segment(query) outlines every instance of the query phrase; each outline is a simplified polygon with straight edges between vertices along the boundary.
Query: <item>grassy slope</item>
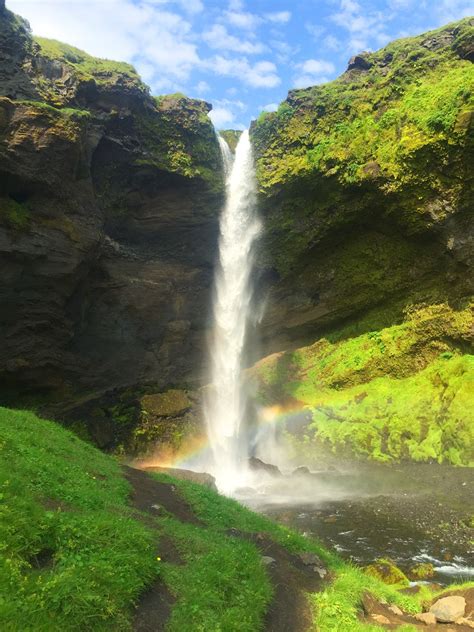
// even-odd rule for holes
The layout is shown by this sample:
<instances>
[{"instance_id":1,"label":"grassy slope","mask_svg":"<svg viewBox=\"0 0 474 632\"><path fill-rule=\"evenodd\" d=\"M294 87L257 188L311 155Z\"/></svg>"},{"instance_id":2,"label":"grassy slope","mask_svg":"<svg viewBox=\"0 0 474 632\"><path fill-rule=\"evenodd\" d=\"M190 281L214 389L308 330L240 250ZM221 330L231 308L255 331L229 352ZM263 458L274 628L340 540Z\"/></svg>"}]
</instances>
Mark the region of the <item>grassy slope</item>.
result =
<instances>
[{"instance_id":1,"label":"grassy slope","mask_svg":"<svg viewBox=\"0 0 474 632\"><path fill-rule=\"evenodd\" d=\"M273 591L254 544L226 534L231 527L244 532L264 532L294 553L313 551L329 565L334 579L324 592L309 596L315 611L314 629L322 632L351 630L365 632L376 628L358 622L358 606L362 593L367 590L410 611L420 610L419 600L405 595L348 565L316 543L247 510L235 502L198 485L157 474L159 480L175 485L204 524L198 525L181 522L163 510L155 519L154 527L149 517L145 528L127 508L128 487L116 462L54 423L39 419L31 413L0 408L0 478L2 490L0 498L0 617L3 629L14 632L68 630L129 630L132 606L148 583L162 578L176 598L168 625L169 632L215 632L227 630L235 632L256 632L262 629L263 617ZM157 537L172 540L184 563L163 562L155 552Z\"/></svg>"},{"instance_id":2,"label":"grassy slope","mask_svg":"<svg viewBox=\"0 0 474 632\"><path fill-rule=\"evenodd\" d=\"M63 428L51 422L40 420L32 413L0 408L0 477L1 493L0 516L0 617L3 629L19 631L84 630L126 629L131 606L145 586L157 576L158 567L154 558L152 534L133 518L127 506L128 485L122 477L117 463Z\"/></svg>"},{"instance_id":3,"label":"grassy slope","mask_svg":"<svg viewBox=\"0 0 474 632\"><path fill-rule=\"evenodd\" d=\"M474 461L474 356L472 352L472 305L457 311L444 304L420 308L408 313L404 322L381 330L330 341L323 339L308 347L268 357L257 364L254 370L262 404L294 405L295 400L312 411L312 421L303 436L294 440L295 448L314 458L318 449L350 452L358 456L387 461L409 458L418 461L432 460L466 466Z\"/></svg>"}]
</instances>

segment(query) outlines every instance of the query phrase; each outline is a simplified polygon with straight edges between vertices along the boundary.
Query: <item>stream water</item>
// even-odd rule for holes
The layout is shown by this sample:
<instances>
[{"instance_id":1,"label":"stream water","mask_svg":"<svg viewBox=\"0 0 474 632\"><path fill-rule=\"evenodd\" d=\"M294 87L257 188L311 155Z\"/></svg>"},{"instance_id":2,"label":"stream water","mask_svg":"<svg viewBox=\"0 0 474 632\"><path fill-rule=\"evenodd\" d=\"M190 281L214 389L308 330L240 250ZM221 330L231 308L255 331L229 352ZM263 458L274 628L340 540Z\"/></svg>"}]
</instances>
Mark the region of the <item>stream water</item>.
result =
<instances>
[{"instance_id":1,"label":"stream water","mask_svg":"<svg viewBox=\"0 0 474 632\"><path fill-rule=\"evenodd\" d=\"M347 469L341 464L341 470L325 471L311 475L292 475L278 479L267 479L267 484L258 493L243 490L239 498L241 502L306 535L315 537L347 559L361 565L368 565L378 558L389 557L405 572L418 563L430 562L436 571L430 581L443 584L474 579L474 529L470 528L474 506L474 470L470 468L457 468L425 464L382 466L361 465Z\"/></svg>"}]
</instances>

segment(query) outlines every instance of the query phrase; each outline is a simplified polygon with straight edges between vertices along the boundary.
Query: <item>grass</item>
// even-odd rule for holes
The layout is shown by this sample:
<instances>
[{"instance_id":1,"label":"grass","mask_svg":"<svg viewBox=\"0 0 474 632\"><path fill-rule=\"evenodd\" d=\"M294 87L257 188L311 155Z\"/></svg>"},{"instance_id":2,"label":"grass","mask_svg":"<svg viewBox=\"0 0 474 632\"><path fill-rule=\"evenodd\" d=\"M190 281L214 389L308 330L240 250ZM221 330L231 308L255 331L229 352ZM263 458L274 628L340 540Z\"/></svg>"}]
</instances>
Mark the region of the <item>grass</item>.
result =
<instances>
[{"instance_id":1,"label":"grass","mask_svg":"<svg viewBox=\"0 0 474 632\"><path fill-rule=\"evenodd\" d=\"M257 632L262 629L264 616L272 595L272 588L261 561L261 556L254 545L241 539L229 537L215 529L182 523L173 519L158 520L165 534L173 539L186 565L163 564L163 579L176 599L168 626L169 632L182 632L188 630L195 632L222 631L248 632L253 631Z\"/></svg>"},{"instance_id":2,"label":"grass","mask_svg":"<svg viewBox=\"0 0 474 632\"><path fill-rule=\"evenodd\" d=\"M116 462L56 424L37 418L33 413L0 408L0 617L3 629L12 631L93 630L128 630L131 607L146 585L157 576L158 568L154 555L152 534L132 517L127 505L129 489Z\"/></svg>"},{"instance_id":3,"label":"grass","mask_svg":"<svg viewBox=\"0 0 474 632\"><path fill-rule=\"evenodd\" d=\"M388 586L343 561L316 542L275 523L204 487L161 474L153 475L159 480L174 485L203 524L184 523L162 510L153 521L148 516L146 528L128 508L129 485L123 478L118 463L55 423L40 419L33 413L0 408L0 617L3 629L9 632L26 632L130 630L133 605L147 586L158 578L163 580L175 598L166 632L257 632L263 629L263 622L273 591L259 552L252 542L228 533L231 528L246 533L264 533L293 553L314 552L329 566L332 579L322 592L308 595L314 611L314 632L367 632L378 629L359 621L360 600L366 590L387 603L395 603L408 612L417 612L430 594L426 588L417 596L401 595L395 586ZM156 557L156 543L166 539L172 542L181 559L178 563Z\"/></svg>"},{"instance_id":4,"label":"grass","mask_svg":"<svg viewBox=\"0 0 474 632\"><path fill-rule=\"evenodd\" d=\"M99 83L106 83L118 76L122 76L127 79L134 81L145 89L141 82L138 74L133 66L127 63L104 59L94 57L79 49L56 40L40 37L35 37L34 40L40 47L40 54L47 59L55 60L59 60L69 65L76 70L81 79L93 78Z\"/></svg>"}]
</instances>

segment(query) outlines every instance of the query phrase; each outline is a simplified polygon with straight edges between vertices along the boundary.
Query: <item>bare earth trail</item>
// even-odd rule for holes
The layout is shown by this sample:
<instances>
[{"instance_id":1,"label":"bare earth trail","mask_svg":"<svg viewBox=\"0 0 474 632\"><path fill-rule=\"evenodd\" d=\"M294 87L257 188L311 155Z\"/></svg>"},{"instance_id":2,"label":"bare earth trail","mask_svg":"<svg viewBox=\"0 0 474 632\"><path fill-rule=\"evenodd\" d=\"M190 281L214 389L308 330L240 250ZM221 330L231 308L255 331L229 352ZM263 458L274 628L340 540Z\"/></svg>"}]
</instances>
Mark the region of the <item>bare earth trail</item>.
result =
<instances>
[{"instance_id":1,"label":"bare earth trail","mask_svg":"<svg viewBox=\"0 0 474 632\"><path fill-rule=\"evenodd\" d=\"M307 592L314 592L322 588L322 581L316 573L298 557L291 554L267 535L262 533L250 534L231 529L227 534L232 537L241 537L254 543L263 556L273 558L274 562L268 565L268 572L274 588L274 598L270 604L265 619L265 632L306 632L311 624L311 613L306 595ZM142 514L141 518L148 526L152 526L156 510L153 506L160 506L182 522L205 526L195 515L191 507L179 494L174 485L157 481L144 472L124 466L124 473L133 490L130 499L131 505ZM137 632L164 632L170 615L174 599L163 582L159 579L143 595L138 604L132 628ZM157 554L163 561L178 564L182 562L172 542L167 538L160 537ZM193 632L191 628L182 632Z\"/></svg>"}]
</instances>

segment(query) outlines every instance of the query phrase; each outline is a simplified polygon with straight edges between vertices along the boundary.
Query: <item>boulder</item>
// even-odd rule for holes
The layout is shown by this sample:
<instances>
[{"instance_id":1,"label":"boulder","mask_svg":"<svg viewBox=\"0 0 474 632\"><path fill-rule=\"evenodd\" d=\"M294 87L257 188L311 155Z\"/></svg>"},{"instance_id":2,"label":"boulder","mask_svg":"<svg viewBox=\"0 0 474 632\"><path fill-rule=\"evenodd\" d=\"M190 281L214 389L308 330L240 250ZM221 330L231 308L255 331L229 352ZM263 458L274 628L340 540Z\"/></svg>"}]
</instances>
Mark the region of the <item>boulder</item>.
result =
<instances>
[{"instance_id":1,"label":"boulder","mask_svg":"<svg viewBox=\"0 0 474 632\"><path fill-rule=\"evenodd\" d=\"M353 70L360 70L362 71L370 69L372 65L371 61L366 57L367 53L361 53L350 58L347 69L348 71Z\"/></svg>"},{"instance_id":2,"label":"boulder","mask_svg":"<svg viewBox=\"0 0 474 632\"><path fill-rule=\"evenodd\" d=\"M445 623L451 623L463 617L464 617L466 606L466 601L464 597L454 595L446 597L437 600L431 607L429 612L433 614L438 622Z\"/></svg>"},{"instance_id":3,"label":"boulder","mask_svg":"<svg viewBox=\"0 0 474 632\"><path fill-rule=\"evenodd\" d=\"M251 470L258 471L263 471L270 475L274 477L278 477L282 476L282 474L278 467L274 465L266 463L260 459L256 457L249 457L248 464Z\"/></svg>"}]
</instances>

